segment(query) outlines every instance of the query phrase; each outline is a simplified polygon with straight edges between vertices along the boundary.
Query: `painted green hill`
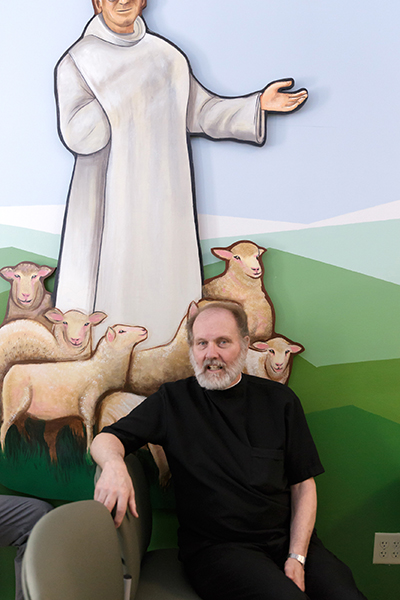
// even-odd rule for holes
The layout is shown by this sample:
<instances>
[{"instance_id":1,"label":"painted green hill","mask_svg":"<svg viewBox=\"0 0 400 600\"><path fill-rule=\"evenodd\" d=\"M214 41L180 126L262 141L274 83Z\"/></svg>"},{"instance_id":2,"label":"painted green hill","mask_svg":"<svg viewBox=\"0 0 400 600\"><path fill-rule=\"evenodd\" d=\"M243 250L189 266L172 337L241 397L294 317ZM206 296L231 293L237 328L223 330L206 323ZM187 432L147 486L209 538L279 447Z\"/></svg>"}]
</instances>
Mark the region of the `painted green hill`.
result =
<instances>
[{"instance_id":1,"label":"painted green hill","mask_svg":"<svg viewBox=\"0 0 400 600\"><path fill-rule=\"evenodd\" d=\"M315 368L301 356L297 356L294 361L290 381L290 386L301 399L305 411L310 412L345 406L351 404L366 411L379 415L400 424L400 359L343 364Z\"/></svg>"},{"instance_id":2,"label":"painted green hill","mask_svg":"<svg viewBox=\"0 0 400 600\"><path fill-rule=\"evenodd\" d=\"M383 565L372 565L374 532L397 532L400 528L399 508L400 490L400 425L352 406L315 412L306 416L326 472L317 478L319 504L317 523L318 533L328 547L351 567L359 587L369 600L385 600L385 590L397 590L399 583L399 567Z\"/></svg>"}]
</instances>

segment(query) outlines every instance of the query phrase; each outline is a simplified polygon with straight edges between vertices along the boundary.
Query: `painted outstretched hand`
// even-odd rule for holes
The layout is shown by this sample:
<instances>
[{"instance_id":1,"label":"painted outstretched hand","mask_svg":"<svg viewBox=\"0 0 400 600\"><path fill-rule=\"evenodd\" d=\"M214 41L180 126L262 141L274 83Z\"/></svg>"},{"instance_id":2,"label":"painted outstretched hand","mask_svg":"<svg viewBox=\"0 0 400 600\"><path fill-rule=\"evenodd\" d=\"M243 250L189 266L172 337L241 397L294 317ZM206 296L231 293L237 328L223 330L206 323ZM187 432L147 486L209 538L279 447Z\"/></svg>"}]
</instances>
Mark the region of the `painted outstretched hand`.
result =
<instances>
[{"instance_id":1,"label":"painted outstretched hand","mask_svg":"<svg viewBox=\"0 0 400 600\"><path fill-rule=\"evenodd\" d=\"M260 98L261 109L268 112L283 113L291 112L301 107L308 97L308 93L306 89L301 89L297 91L290 91L294 84L294 79L288 79L270 83L265 89Z\"/></svg>"}]
</instances>

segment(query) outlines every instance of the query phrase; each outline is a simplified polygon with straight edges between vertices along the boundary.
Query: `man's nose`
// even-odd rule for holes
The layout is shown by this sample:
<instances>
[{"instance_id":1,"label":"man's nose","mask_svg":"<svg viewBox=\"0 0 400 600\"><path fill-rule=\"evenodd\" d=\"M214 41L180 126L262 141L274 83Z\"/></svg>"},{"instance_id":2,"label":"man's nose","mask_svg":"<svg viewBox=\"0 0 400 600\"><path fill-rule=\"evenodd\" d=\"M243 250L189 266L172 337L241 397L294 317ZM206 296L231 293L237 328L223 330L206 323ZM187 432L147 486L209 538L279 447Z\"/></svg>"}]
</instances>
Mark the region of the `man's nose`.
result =
<instances>
[{"instance_id":1,"label":"man's nose","mask_svg":"<svg viewBox=\"0 0 400 600\"><path fill-rule=\"evenodd\" d=\"M207 344L206 354L206 358L208 359L217 358L218 356L218 350L217 345L211 342Z\"/></svg>"}]
</instances>

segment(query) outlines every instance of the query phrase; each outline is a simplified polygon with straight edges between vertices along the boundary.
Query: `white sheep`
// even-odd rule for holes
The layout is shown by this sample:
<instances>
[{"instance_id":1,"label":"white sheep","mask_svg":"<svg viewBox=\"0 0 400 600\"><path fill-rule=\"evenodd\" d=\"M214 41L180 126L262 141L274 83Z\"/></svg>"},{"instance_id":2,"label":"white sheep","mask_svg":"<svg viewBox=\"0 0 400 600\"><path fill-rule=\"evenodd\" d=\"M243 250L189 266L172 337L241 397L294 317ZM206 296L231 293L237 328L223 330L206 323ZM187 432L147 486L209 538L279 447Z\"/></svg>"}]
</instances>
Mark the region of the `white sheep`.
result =
<instances>
[{"instance_id":1,"label":"white sheep","mask_svg":"<svg viewBox=\"0 0 400 600\"><path fill-rule=\"evenodd\" d=\"M174 381L188 377L194 374L189 357L189 347L187 341L186 327L187 319L197 312L199 306L194 302L192 302L186 315L179 325L178 329L172 341L167 344L139 351L133 352L131 364L129 370L127 384L127 388L133 393L140 396L148 396L157 391L161 384L170 381Z\"/></svg>"},{"instance_id":2,"label":"white sheep","mask_svg":"<svg viewBox=\"0 0 400 600\"><path fill-rule=\"evenodd\" d=\"M26 414L45 420L49 420L71 416L82 417L86 429L87 451L93 438L93 429L96 405L103 394L124 387L131 353L133 346L147 338L147 330L142 327L116 325L108 328L105 335L100 341L93 356L89 360L34 364L18 364L11 367L4 380L3 389L3 422L0 432L0 442L4 452L6 433L16 419Z\"/></svg>"},{"instance_id":3,"label":"white sheep","mask_svg":"<svg viewBox=\"0 0 400 600\"><path fill-rule=\"evenodd\" d=\"M276 337L265 342L261 341L254 342L248 351L245 365L244 372L249 374L279 382L283 384L287 383L290 373L292 365L293 355L303 351L305 347L294 343L282 337Z\"/></svg>"},{"instance_id":4,"label":"white sheep","mask_svg":"<svg viewBox=\"0 0 400 600\"><path fill-rule=\"evenodd\" d=\"M211 248L212 253L217 257L226 261L225 271L220 275L205 281L203 288L203 298L217 300L229 300L234 301L242 305L247 315L251 342L261 339L268 339L274 334L275 316L273 305L263 285L263 265L260 257L267 250L249 241L240 241L226 248Z\"/></svg>"},{"instance_id":5,"label":"white sheep","mask_svg":"<svg viewBox=\"0 0 400 600\"><path fill-rule=\"evenodd\" d=\"M20 362L42 362L68 360L80 360L88 358L92 355L92 327L98 325L108 316L102 312L95 312L90 315L74 310L63 313L57 309L50 309L46 314L47 319L54 325L53 333L40 323L30 319L19 319L11 321L0 328L0 389L6 373L13 364Z\"/></svg>"},{"instance_id":6,"label":"white sheep","mask_svg":"<svg viewBox=\"0 0 400 600\"><path fill-rule=\"evenodd\" d=\"M29 262L22 262L13 267L9 266L3 267L0 271L0 275L11 284L5 317L3 321L3 325L15 319L32 319L40 322L45 326L50 329L51 325L43 316L44 312L52 307L51 294L45 289L44 280L53 273L54 268L46 266L40 266L35 263Z\"/></svg>"}]
</instances>

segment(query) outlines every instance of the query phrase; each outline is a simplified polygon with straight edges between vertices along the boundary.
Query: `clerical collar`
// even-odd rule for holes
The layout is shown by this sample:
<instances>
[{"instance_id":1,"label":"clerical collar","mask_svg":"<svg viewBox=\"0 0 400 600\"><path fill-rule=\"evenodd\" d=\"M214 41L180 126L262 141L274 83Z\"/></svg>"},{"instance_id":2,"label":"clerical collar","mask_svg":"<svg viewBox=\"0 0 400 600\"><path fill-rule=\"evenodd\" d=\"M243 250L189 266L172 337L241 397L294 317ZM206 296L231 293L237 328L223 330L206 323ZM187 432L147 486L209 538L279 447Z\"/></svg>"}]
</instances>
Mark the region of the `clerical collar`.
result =
<instances>
[{"instance_id":1,"label":"clerical collar","mask_svg":"<svg viewBox=\"0 0 400 600\"><path fill-rule=\"evenodd\" d=\"M143 20L140 16L137 17L134 24L134 30L132 33L124 34L120 34L113 31L107 26L101 13L100 13L90 21L84 33L85 36L92 35L115 45L122 46L133 46L139 42L144 36L146 32L146 26Z\"/></svg>"}]
</instances>

